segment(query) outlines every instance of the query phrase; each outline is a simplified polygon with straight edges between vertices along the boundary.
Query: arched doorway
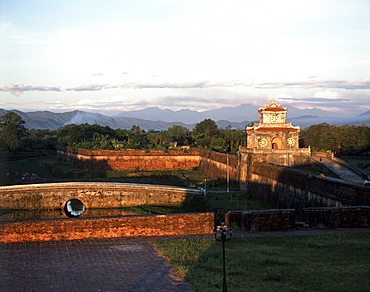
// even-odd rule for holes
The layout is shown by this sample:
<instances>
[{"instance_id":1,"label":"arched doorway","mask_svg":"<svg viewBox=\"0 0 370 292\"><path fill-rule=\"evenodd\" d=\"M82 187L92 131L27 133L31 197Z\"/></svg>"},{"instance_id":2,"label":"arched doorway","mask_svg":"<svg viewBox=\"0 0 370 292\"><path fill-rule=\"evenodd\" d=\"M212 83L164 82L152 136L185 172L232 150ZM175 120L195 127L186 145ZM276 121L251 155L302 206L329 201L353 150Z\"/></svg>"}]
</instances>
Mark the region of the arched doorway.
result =
<instances>
[{"instance_id":1,"label":"arched doorway","mask_svg":"<svg viewBox=\"0 0 370 292\"><path fill-rule=\"evenodd\" d=\"M272 149L282 149L282 139L279 137L275 137L272 141Z\"/></svg>"}]
</instances>

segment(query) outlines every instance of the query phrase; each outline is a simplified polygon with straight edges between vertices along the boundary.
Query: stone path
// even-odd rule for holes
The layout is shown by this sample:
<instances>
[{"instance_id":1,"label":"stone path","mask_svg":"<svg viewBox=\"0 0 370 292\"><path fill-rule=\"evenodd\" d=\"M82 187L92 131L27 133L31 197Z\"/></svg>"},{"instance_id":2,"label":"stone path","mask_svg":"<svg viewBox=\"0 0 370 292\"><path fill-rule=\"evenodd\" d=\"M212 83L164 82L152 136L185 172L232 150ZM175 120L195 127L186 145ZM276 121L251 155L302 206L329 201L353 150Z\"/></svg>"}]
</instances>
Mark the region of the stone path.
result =
<instances>
[{"instance_id":1,"label":"stone path","mask_svg":"<svg viewBox=\"0 0 370 292\"><path fill-rule=\"evenodd\" d=\"M364 178L355 172L339 163L324 157L322 157L322 161L318 160L321 158L317 157L313 157L311 158L323 164L330 169L336 173L341 179L355 183L359 183L363 184L364 182Z\"/></svg>"},{"instance_id":2,"label":"stone path","mask_svg":"<svg viewBox=\"0 0 370 292\"><path fill-rule=\"evenodd\" d=\"M132 292L136 291L171 292L179 291L184 292L194 291L191 285L186 282L175 270L168 265L168 261L155 249L151 242L162 240L170 240L184 238L192 239L197 238L213 238L213 234L204 236L125 238L93 239L62 241L33 242L19 243L0 243L0 291L4 292L11 291L123 291ZM359 229L311 230L298 230L279 232L235 232L235 237L282 236L289 236L345 232L370 232L369 227Z\"/></svg>"}]
</instances>

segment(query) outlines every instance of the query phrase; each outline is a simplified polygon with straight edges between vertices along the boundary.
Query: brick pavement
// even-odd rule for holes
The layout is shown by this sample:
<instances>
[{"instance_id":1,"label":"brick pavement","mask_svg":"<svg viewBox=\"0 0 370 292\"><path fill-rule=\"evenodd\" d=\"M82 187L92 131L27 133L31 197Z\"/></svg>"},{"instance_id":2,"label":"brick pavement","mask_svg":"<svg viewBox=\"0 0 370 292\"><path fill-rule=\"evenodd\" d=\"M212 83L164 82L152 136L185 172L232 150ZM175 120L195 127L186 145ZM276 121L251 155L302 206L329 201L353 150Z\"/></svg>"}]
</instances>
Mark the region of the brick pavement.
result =
<instances>
[{"instance_id":1,"label":"brick pavement","mask_svg":"<svg viewBox=\"0 0 370 292\"><path fill-rule=\"evenodd\" d=\"M175 270L168 265L168 261L159 254L151 243L155 241L185 238L213 238L212 234L202 236L180 236L121 238L87 239L77 240L12 243L0 243L0 292L15 291L121 291L134 292L138 291L169 292L189 292L194 290ZM357 228L345 229L318 230L298 230L275 232L235 232L234 237L289 236L323 234L329 234L341 232L370 232L370 228Z\"/></svg>"},{"instance_id":2,"label":"brick pavement","mask_svg":"<svg viewBox=\"0 0 370 292\"><path fill-rule=\"evenodd\" d=\"M164 239L155 237L145 238L125 238L91 239L60 241L14 243L1 243L0 266L0 291L129 291L145 291L172 292L179 291L184 292L193 291L192 287L172 268L168 264L166 259L161 256L149 242ZM168 239L176 237L165 237Z\"/></svg>"}]
</instances>

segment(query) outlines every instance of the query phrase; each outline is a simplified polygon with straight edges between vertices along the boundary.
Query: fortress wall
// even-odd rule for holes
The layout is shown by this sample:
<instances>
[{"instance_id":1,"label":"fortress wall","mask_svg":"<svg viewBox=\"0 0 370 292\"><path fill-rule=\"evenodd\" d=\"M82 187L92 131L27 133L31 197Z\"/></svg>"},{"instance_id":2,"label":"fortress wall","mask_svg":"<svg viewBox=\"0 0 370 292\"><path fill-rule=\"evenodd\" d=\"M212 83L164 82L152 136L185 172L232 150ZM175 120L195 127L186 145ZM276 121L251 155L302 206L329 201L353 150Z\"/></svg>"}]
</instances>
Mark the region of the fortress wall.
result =
<instances>
[{"instance_id":1,"label":"fortress wall","mask_svg":"<svg viewBox=\"0 0 370 292\"><path fill-rule=\"evenodd\" d=\"M226 180L228 175L230 181L237 182L239 181L238 162L238 157L216 152L202 150L200 154L200 168L202 172L213 178Z\"/></svg>"},{"instance_id":2,"label":"fortress wall","mask_svg":"<svg viewBox=\"0 0 370 292\"><path fill-rule=\"evenodd\" d=\"M210 151L200 150L171 150L167 151L163 150L120 150L116 151L110 150L91 150L67 148L66 151L58 151L57 156L77 165L81 168L95 170L146 170L150 171L161 170L175 170L179 169L188 170L198 167L205 173L211 177L218 179L226 179L228 174L230 181L239 181L238 162L238 157Z\"/></svg>"},{"instance_id":3,"label":"fortress wall","mask_svg":"<svg viewBox=\"0 0 370 292\"><path fill-rule=\"evenodd\" d=\"M185 214L144 215L91 218L57 219L17 221L0 222L0 242L50 241L51 240L67 240L89 238L131 237L142 236L186 235L197 234L212 234L214 226L214 213L189 213Z\"/></svg>"},{"instance_id":4,"label":"fortress wall","mask_svg":"<svg viewBox=\"0 0 370 292\"><path fill-rule=\"evenodd\" d=\"M248 175L248 189L252 191L256 198L269 202L278 208L292 208L296 209L298 213L302 214L304 208L311 207L335 207L365 205L370 205L370 189L358 184L350 183L339 180L328 178L319 178L318 176L298 171L293 169L260 163L254 163Z\"/></svg>"},{"instance_id":5,"label":"fortress wall","mask_svg":"<svg viewBox=\"0 0 370 292\"><path fill-rule=\"evenodd\" d=\"M200 191L181 188L163 186L126 184L65 183L56 183L54 184L44 184L16 186L0 187L0 209L23 209L36 210L40 208L49 209L63 209L66 202L71 199L78 199L84 204L86 208L115 208L131 206L136 206L144 204L169 205L179 205L186 200L191 200L196 199L196 196L201 195Z\"/></svg>"},{"instance_id":6,"label":"fortress wall","mask_svg":"<svg viewBox=\"0 0 370 292\"><path fill-rule=\"evenodd\" d=\"M150 171L157 170L164 170L191 169L200 165L200 151L196 150L190 150L186 152L182 150L171 150L167 152L164 150L151 150L147 152L146 150L91 150L67 148L66 151L58 151L57 156L77 165L81 168L95 170L146 170Z\"/></svg>"}]
</instances>

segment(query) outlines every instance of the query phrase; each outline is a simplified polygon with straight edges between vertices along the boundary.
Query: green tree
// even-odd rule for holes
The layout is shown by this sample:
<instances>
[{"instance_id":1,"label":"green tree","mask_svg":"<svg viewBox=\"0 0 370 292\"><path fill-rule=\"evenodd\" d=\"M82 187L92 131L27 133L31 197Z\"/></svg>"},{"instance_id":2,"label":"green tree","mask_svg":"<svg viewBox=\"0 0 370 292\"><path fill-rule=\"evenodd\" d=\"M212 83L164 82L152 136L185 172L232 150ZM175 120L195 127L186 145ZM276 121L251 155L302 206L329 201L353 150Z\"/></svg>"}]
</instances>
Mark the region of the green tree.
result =
<instances>
[{"instance_id":1,"label":"green tree","mask_svg":"<svg viewBox=\"0 0 370 292\"><path fill-rule=\"evenodd\" d=\"M227 146L226 148L226 143L225 139L224 139L220 137L212 137L210 142L209 147L213 150L220 152L226 152Z\"/></svg>"},{"instance_id":2,"label":"green tree","mask_svg":"<svg viewBox=\"0 0 370 292\"><path fill-rule=\"evenodd\" d=\"M187 128L183 127L179 125L175 125L167 129L167 131L168 133L171 138L171 142L176 142L178 146L183 145L188 145L189 143L190 137L189 137Z\"/></svg>"},{"instance_id":3,"label":"green tree","mask_svg":"<svg viewBox=\"0 0 370 292\"><path fill-rule=\"evenodd\" d=\"M223 135L226 142L228 148L227 151L228 152L232 154L237 154L235 153L239 150L239 146L243 145L243 142L244 144L246 138L246 134L244 130L240 130L231 129L223 131Z\"/></svg>"},{"instance_id":4,"label":"green tree","mask_svg":"<svg viewBox=\"0 0 370 292\"><path fill-rule=\"evenodd\" d=\"M80 143L87 142L86 145L90 142L94 142L94 136L96 132L101 135L110 137L115 138L115 131L108 126L101 126L97 124L90 125L86 123L78 125L74 124L70 124L62 127L58 129L58 146L64 147L66 146L73 147Z\"/></svg>"},{"instance_id":5,"label":"green tree","mask_svg":"<svg viewBox=\"0 0 370 292\"><path fill-rule=\"evenodd\" d=\"M218 127L215 121L211 119L206 119L200 122L195 125L195 132L199 134L204 133L202 134L208 135L215 131L211 131L213 130L217 130L218 128Z\"/></svg>"},{"instance_id":6,"label":"green tree","mask_svg":"<svg viewBox=\"0 0 370 292\"><path fill-rule=\"evenodd\" d=\"M148 143L152 146L149 148L162 149L166 149L166 145L170 142L171 142L171 137L168 132L169 131L159 131L155 132L152 132L148 133L147 137L148 139Z\"/></svg>"},{"instance_id":7,"label":"green tree","mask_svg":"<svg viewBox=\"0 0 370 292\"><path fill-rule=\"evenodd\" d=\"M25 121L21 117L21 116L14 112L9 112L4 115L0 117L0 140L8 146L11 150L15 150L21 146L21 140L26 134L28 130L24 127Z\"/></svg>"},{"instance_id":8,"label":"green tree","mask_svg":"<svg viewBox=\"0 0 370 292\"><path fill-rule=\"evenodd\" d=\"M347 153L350 154L361 154L361 152L368 151L370 150L370 128L364 125L360 126L349 125L341 126L330 125L325 123L312 125L307 129L302 131L300 136L301 138L301 146L306 147L310 146L313 151L321 150L324 151L330 150L336 153L341 154Z\"/></svg>"},{"instance_id":9,"label":"green tree","mask_svg":"<svg viewBox=\"0 0 370 292\"><path fill-rule=\"evenodd\" d=\"M21 151L29 152L42 151L46 150L50 151L56 149L57 139L57 134L56 130L40 129L29 129L26 134L26 135L22 140L22 144Z\"/></svg>"}]
</instances>

